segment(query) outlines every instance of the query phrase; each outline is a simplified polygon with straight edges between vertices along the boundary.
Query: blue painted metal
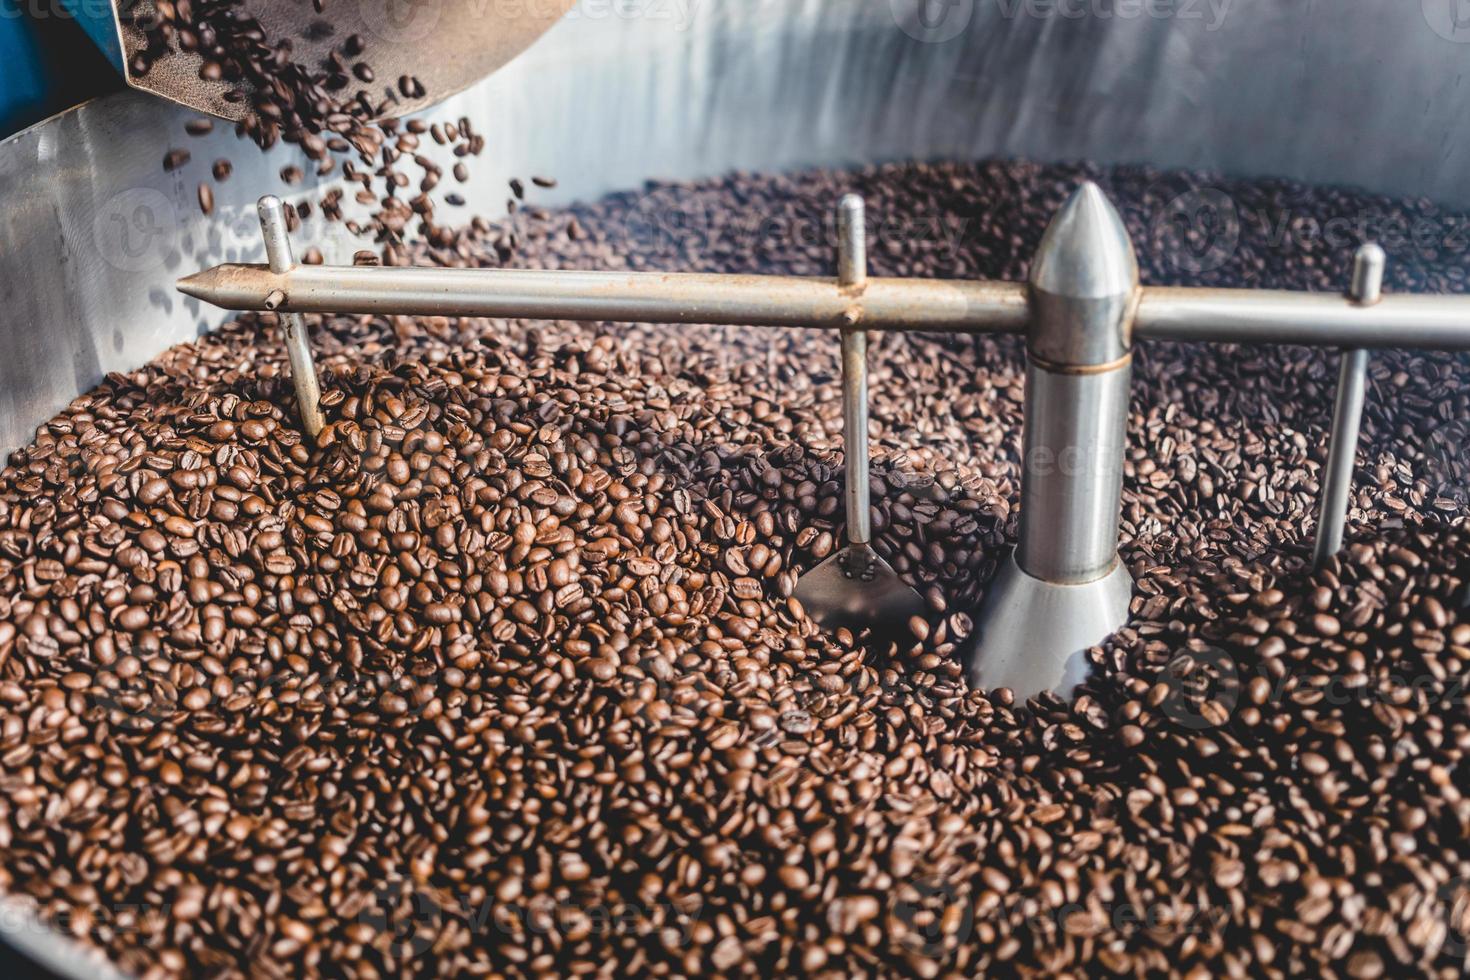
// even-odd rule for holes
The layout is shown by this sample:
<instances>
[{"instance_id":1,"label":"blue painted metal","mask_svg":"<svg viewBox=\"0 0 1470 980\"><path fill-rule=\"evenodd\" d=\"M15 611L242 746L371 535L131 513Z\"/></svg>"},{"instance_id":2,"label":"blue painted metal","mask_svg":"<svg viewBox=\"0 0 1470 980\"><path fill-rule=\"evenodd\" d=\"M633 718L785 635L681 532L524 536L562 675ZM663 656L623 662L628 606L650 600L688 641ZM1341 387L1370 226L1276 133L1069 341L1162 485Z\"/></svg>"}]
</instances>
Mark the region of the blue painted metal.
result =
<instances>
[{"instance_id":1,"label":"blue painted metal","mask_svg":"<svg viewBox=\"0 0 1470 980\"><path fill-rule=\"evenodd\" d=\"M121 87L121 51L108 0L0 0L0 139L86 99Z\"/></svg>"},{"instance_id":2,"label":"blue painted metal","mask_svg":"<svg viewBox=\"0 0 1470 980\"><path fill-rule=\"evenodd\" d=\"M112 0L59 0L61 8L72 17L85 33L108 59L119 74L123 73L123 55L114 14ZM1 4L11 0L0 0Z\"/></svg>"},{"instance_id":3,"label":"blue painted metal","mask_svg":"<svg viewBox=\"0 0 1470 980\"><path fill-rule=\"evenodd\" d=\"M36 24L19 10L15 0L0 0L0 135L7 134L49 114L54 110L46 97L51 86Z\"/></svg>"}]
</instances>

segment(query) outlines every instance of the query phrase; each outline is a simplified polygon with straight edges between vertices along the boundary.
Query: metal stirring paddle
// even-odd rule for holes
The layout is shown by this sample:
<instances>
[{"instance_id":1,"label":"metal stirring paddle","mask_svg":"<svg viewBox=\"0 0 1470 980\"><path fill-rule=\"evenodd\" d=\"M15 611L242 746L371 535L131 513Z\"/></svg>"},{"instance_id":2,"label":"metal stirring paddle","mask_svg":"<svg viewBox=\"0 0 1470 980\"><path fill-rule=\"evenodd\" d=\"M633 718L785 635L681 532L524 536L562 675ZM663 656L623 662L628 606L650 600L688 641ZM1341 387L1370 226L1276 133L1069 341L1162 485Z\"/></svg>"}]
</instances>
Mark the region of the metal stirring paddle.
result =
<instances>
[{"instance_id":1,"label":"metal stirring paddle","mask_svg":"<svg viewBox=\"0 0 1470 980\"><path fill-rule=\"evenodd\" d=\"M847 531L847 545L799 578L794 593L812 619L826 627L901 627L922 610L922 599L872 547L868 435L867 350L868 332L853 318L853 322L841 329L841 344ZM860 296L866 285L866 249L863 199L850 193L841 199L838 209L838 282L844 292Z\"/></svg>"}]
</instances>

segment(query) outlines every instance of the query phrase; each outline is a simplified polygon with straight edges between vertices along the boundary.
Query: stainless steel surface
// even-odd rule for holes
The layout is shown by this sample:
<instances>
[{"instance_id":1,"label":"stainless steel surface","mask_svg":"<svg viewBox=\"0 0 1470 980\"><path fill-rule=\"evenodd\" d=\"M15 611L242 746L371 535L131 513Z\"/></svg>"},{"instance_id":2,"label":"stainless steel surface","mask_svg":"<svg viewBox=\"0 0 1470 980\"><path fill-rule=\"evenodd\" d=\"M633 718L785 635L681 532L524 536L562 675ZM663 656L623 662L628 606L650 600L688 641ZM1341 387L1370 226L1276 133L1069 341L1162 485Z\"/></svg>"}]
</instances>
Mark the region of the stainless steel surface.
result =
<instances>
[{"instance_id":1,"label":"stainless steel surface","mask_svg":"<svg viewBox=\"0 0 1470 980\"><path fill-rule=\"evenodd\" d=\"M1026 337L1029 354L1048 364L1075 368L1110 364L1127 355L1131 345L1126 333L1127 313L1138 288L1138 268L1128 234L1119 215L1095 183L1085 182L1078 188L1048 226L1032 264L1029 286L1034 322Z\"/></svg>"},{"instance_id":2,"label":"stainless steel surface","mask_svg":"<svg viewBox=\"0 0 1470 980\"><path fill-rule=\"evenodd\" d=\"M79 980L126 980L130 976L113 966L102 953L66 939L53 926L67 927L69 921L55 922L53 911L41 907L29 896L0 895L0 934L6 943L46 972L33 975L75 978ZM32 972L23 972L19 977L31 977Z\"/></svg>"},{"instance_id":3,"label":"stainless steel surface","mask_svg":"<svg viewBox=\"0 0 1470 980\"><path fill-rule=\"evenodd\" d=\"M264 310L266 297L279 291L284 297L279 309L298 312L458 315L840 328L855 317L866 329L1025 333L1031 308L1051 322L1075 322L1084 310L1101 311L1103 323L1125 312L1115 296L1097 300L1059 298L1049 293L1028 309L1026 285L1010 282L871 278L860 296L848 295L835 279L776 276L673 273L328 266L300 266L280 275L261 265L226 263L182 278L174 286L187 295L227 310ZM1096 341L1052 342L1044 350L1086 364L1117 350L1119 339L1457 350L1470 350L1470 298L1462 295L1393 295L1368 309L1339 295L1284 291L1144 286L1135 292L1133 324L1103 332Z\"/></svg>"},{"instance_id":4,"label":"stainless steel surface","mask_svg":"<svg viewBox=\"0 0 1470 980\"><path fill-rule=\"evenodd\" d=\"M846 489L845 494L848 542L852 545L867 545L871 540L870 484L869 480L868 334L865 328L846 326L841 329L841 351ZM866 247L863 200L855 194L843 196L838 207L838 286L856 296L866 285Z\"/></svg>"},{"instance_id":5,"label":"stainless steel surface","mask_svg":"<svg viewBox=\"0 0 1470 980\"><path fill-rule=\"evenodd\" d=\"M846 291L835 278L719 274L303 265L281 275L263 266L228 264L187 276L176 284L183 293L224 308L238 310L264 309L264 298L279 290L285 297L278 309L300 312L320 312L479 316L836 328L855 323L869 329L895 329L937 332L1023 332L1028 315L1024 285L1013 283L884 278L869 279L860 295Z\"/></svg>"},{"instance_id":6,"label":"stainless steel surface","mask_svg":"<svg viewBox=\"0 0 1470 980\"><path fill-rule=\"evenodd\" d=\"M1067 374L1046 370L1032 361L1027 368L1024 413L1022 488L1017 562L1027 573L1053 582L1078 583L1102 577L1112 566L1117 547L1131 362L1127 360L1107 373Z\"/></svg>"},{"instance_id":7,"label":"stainless steel surface","mask_svg":"<svg viewBox=\"0 0 1470 980\"><path fill-rule=\"evenodd\" d=\"M866 214L864 201L860 195L849 193L840 198L837 207L837 277L839 285L856 295L860 295L867 282Z\"/></svg>"},{"instance_id":8,"label":"stainless steel surface","mask_svg":"<svg viewBox=\"0 0 1470 980\"><path fill-rule=\"evenodd\" d=\"M1328 558L1341 550L1346 522L1365 391L1369 352L1361 349L1349 349L1342 352L1327 463L1324 472L1314 550L1314 565L1320 568Z\"/></svg>"},{"instance_id":9,"label":"stainless steel surface","mask_svg":"<svg viewBox=\"0 0 1470 980\"><path fill-rule=\"evenodd\" d=\"M286 349L303 428L313 439L324 427L324 418L320 408L320 388L304 317L300 313L278 312L278 316ZM279 198L268 194L258 202L259 218L270 270L277 273L289 272L295 265L283 203Z\"/></svg>"},{"instance_id":10,"label":"stainless steel surface","mask_svg":"<svg viewBox=\"0 0 1470 980\"><path fill-rule=\"evenodd\" d=\"M173 344L196 339L204 325L193 302L179 296L171 283L180 275L224 258L248 262L264 255L255 208L260 188L273 186L276 171L293 158L282 150L263 155L225 131L187 141L194 160L179 172L162 172L163 151L178 140L189 113L145 96L128 94L69 113L0 143L0 381L0 456L31 440L33 429L112 371L131 372ZM216 189L216 213L208 220L199 212L195 188L220 156L235 159L235 177ZM345 260L352 253L321 235L326 253Z\"/></svg>"},{"instance_id":11,"label":"stainless steel surface","mask_svg":"<svg viewBox=\"0 0 1470 980\"><path fill-rule=\"evenodd\" d=\"M869 426L867 358L868 332L861 326L843 325L840 334L842 374L847 545L799 578L794 593L812 619L826 627L873 628L892 632L902 630L909 618L922 610L922 598L899 578L895 570L871 547L871 514L868 430ZM838 235L837 278L839 289L856 302L868 286L864 203L859 195L847 194L838 203L837 222ZM855 308L848 319L854 323L860 319Z\"/></svg>"},{"instance_id":12,"label":"stainless steel surface","mask_svg":"<svg viewBox=\"0 0 1470 980\"><path fill-rule=\"evenodd\" d=\"M1066 695L1086 675L1085 649L1102 641L1126 621L1132 581L1116 555L1132 359L1125 323L1137 284L1137 267L1120 216L1095 186L1084 183L1053 218L1032 265L1033 319L1028 333L1019 543L976 614L977 639L964 654L971 683L986 687L1010 687L1022 699L1048 689Z\"/></svg>"},{"instance_id":13,"label":"stainless steel surface","mask_svg":"<svg viewBox=\"0 0 1470 980\"><path fill-rule=\"evenodd\" d=\"M576 33L588 62L562 77L539 79L538 103L549 85L575 104L547 117L575 126L600 152L568 155L558 174L579 192L637 187L652 173L673 177L821 164L997 156L1148 164L1363 186L1371 190L1470 205L1470 127L1464 127L1463 78L1470 52L1470 30L1447 25L1448 0L1336 0L1331 4L1274 0L1180 0L1152 3L937 0L679 0L638 18L576 7L547 37ZM561 145L563 133L525 131L517 138ZM1240 222L1257 218L1236 204Z\"/></svg>"},{"instance_id":14,"label":"stainless steel surface","mask_svg":"<svg viewBox=\"0 0 1470 980\"><path fill-rule=\"evenodd\" d=\"M1052 582L1081 583L1107 575L1116 557L1132 353L1125 325L1131 295L1137 290L1137 265L1119 214L1090 181L1077 189L1048 226L1032 266L1033 321L1028 336L1028 359L1024 409L1022 497L1017 565L1027 573Z\"/></svg>"},{"instance_id":15,"label":"stainless steel surface","mask_svg":"<svg viewBox=\"0 0 1470 980\"><path fill-rule=\"evenodd\" d=\"M865 329L843 328L841 332L841 352L844 426L843 435L845 462L845 503L849 544L866 546L871 540L869 469L867 374L868 335Z\"/></svg>"},{"instance_id":16,"label":"stainless steel surface","mask_svg":"<svg viewBox=\"0 0 1470 980\"><path fill-rule=\"evenodd\" d=\"M1349 299L1355 304L1361 306L1374 306L1382 300L1382 284L1387 260L1387 256L1382 247L1375 243L1368 243L1359 247L1354 256L1351 284L1349 290Z\"/></svg>"},{"instance_id":17,"label":"stainless steel surface","mask_svg":"<svg viewBox=\"0 0 1470 980\"><path fill-rule=\"evenodd\" d=\"M1417 348L1470 351L1470 296L1390 295L1368 309L1340 295L1283 291L1170 288L1145 288L1141 294L1133 330L1135 339L1380 348Z\"/></svg>"},{"instance_id":18,"label":"stainless steel surface","mask_svg":"<svg viewBox=\"0 0 1470 980\"><path fill-rule=\"evenodd\" d=\"M1314 565L1319 568L1342 547L1366 388L1369 352L1362 349L1344 349L1341 356L1328 458L1324 473L1314 551ZM1386 255L1377 244L1367 244L1357 249L1348 297L1356 304L1370 307L1380 302Z\"/></svg>"},{"instance_id":19,"label":"stainless steel surface","mask_svg":"<svg viewBox=\"0 0 1470 980\"><path fill-rule=\"evenodd\" d=\"M868 545L858 545L841 549L802 575L793 594L816 622L828 629L843 627L855 630L870 629L883 634L899 633L905 629L910 618L923 610L922 601L915 591L903 582L889 564Z\"/></svg>"},{"instance_id":20,"label":"stainless steel surface","mask_svg":"<svg viewBox=\"0 0 1470 980\"><path fill-rule=\"evenodd\" d=\"M1118 562L1107 575L1084 584L1050 583L1024 573L1012 557L1003 564L976 614L976 647L964 652L970 684L986 689L1010 688L1020 701L1051 690L1066 698L1089 674L1086 649L1099 644L1127 620L1133 583L1126 566Z\"/></svg>"},{"instance_id":21,"label":"stainless steel surface","mask_svg":"<svg viewBox=\"0 0 1470 980\"><path fill-rule=\"evenodd\" d=\"M362 90L376 106L390 89L395 97L388 115L404 115L424 108L465 90L514 58L546 31L572 4L572 0L532 0L510 3L479 0L363 0L333 3L325 19L310 4L289 0L252 0L248 12L259 22L266 37L291 39L295 61L309 65L319 65L352 34L362 38L365 50L352 61L370 64L377 80L369 86L355 80L340 93L350 99ZM204 59L198 53L176 51L139 76L132 69L133 56L147 49L146 38L134 23L154 15L154 0L116 0L114 14L124 53L124 75L130 85L194 109L232 121L240 121L249 109L248 102L229 102L223 96L239 82L203 80L199 74ZM405 75L418 78L427 90L424 98L402 98L396 80ZM331 24L328 32L314 29L325 22Z\"/></svg>"}]
</instances>

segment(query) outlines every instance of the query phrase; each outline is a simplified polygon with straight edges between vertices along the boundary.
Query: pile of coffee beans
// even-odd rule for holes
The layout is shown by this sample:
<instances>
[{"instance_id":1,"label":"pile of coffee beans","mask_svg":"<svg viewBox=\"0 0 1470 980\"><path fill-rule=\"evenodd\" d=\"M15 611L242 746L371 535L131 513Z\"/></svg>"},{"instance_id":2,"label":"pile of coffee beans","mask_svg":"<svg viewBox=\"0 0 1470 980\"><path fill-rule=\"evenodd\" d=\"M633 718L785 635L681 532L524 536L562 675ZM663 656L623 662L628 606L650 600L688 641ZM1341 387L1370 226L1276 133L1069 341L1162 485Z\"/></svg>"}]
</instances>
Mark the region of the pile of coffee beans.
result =
<instances>
[{"instance_id":1,"label":"pile of coffee beans","mask_svg":"<svg viewBox=\"0 0 1470 980\"><path fill-rule=\"evenodd\" d=\"M1093 654L1097 676L1071 701L969 689L958 660L975 627L970 617L1016 529L1023 365L1016 339L875 335L871 355L876 545L929 605L901 642L819 630L790 596L796 577L836 549L843 531L837 339L814 331L399 317L310 317L329 424L315 444L302 437L274 316L248 316L81 396L10 458L0 488L0 888L126 968L147 976L331 976L813 974L830 976L1056 974L1460 976L1470 946L1470 801L1462 796L1470 744L1465 441L1470 384L1465 358L1405 352L1374 354L1347 549L1315 574L1306 567L1329 423L1336 357L1302 349L1144 344L1135 365L1121 550L1138 584L1130 624ZM1418 201L1148 170L985 163L914 165L655 186L528 222L475 223L412 253L423 264L498 265L512 236L523 266L832 273L834 201L847 190L867 197L873 275L1021 278L1050 216L1080 179L1097 179L1125 214L1146 280L1340 291L1346 279L1359 220L1389 246L1388 290L1463 291L1467 261L1449 233L1461 219ZM1386 226L1445 229L1395 243Z\"/></svg>"}]
</instances>

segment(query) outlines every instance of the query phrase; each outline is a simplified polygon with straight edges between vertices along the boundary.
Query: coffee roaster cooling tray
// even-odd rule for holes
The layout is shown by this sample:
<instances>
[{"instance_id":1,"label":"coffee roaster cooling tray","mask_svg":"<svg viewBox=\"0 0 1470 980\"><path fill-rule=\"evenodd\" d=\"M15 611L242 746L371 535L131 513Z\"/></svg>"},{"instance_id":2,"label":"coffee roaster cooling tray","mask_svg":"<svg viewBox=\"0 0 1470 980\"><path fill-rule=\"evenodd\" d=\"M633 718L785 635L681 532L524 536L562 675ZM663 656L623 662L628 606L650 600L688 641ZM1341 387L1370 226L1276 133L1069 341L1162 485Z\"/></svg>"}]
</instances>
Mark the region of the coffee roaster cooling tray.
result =
<instances>
[{"instance_id":1,"label":"coffee roaster cooling tray","mask_svg":"<svg viewBox=\"0 0 1470 980\"><path fill-rule=\"evenodd\" d=\"M842 346L846 480L847 545L800 579L795 593L815 620L827 626L901 627L921 607L919 598L872 548L867 445L867 335L876 330L1023 334L1027 349L1020 540L977 611L977 643L966 659L969 677L977 686L1012 688L1018 696L1069 691L1087 675L1087 652L1128 619L1132 580L1117 551L1132 351L1135 339L1329 346L1344 348L1316 545L1318 563L1341 548L1369 350L1380 346L1470 350L1470 297L1380 294L1385 254L1373 243L1359 248L1347 296L1275 291L1141 286L1131 243L1119 215L1096 184L1085 183L1055 216L1032 263L1029 283L866 278L863 201L849 194L838 205L839 246L836 278L526 270L306 266L293 264L278 199L267 197L259 203L269 265L221 265L180 280L181 291L229 310L272 310L281 315L304 427L313 434L322 427L318 385L301 313L380 313L803 327L836 330Z\"/></svg>"}]
</instances>

